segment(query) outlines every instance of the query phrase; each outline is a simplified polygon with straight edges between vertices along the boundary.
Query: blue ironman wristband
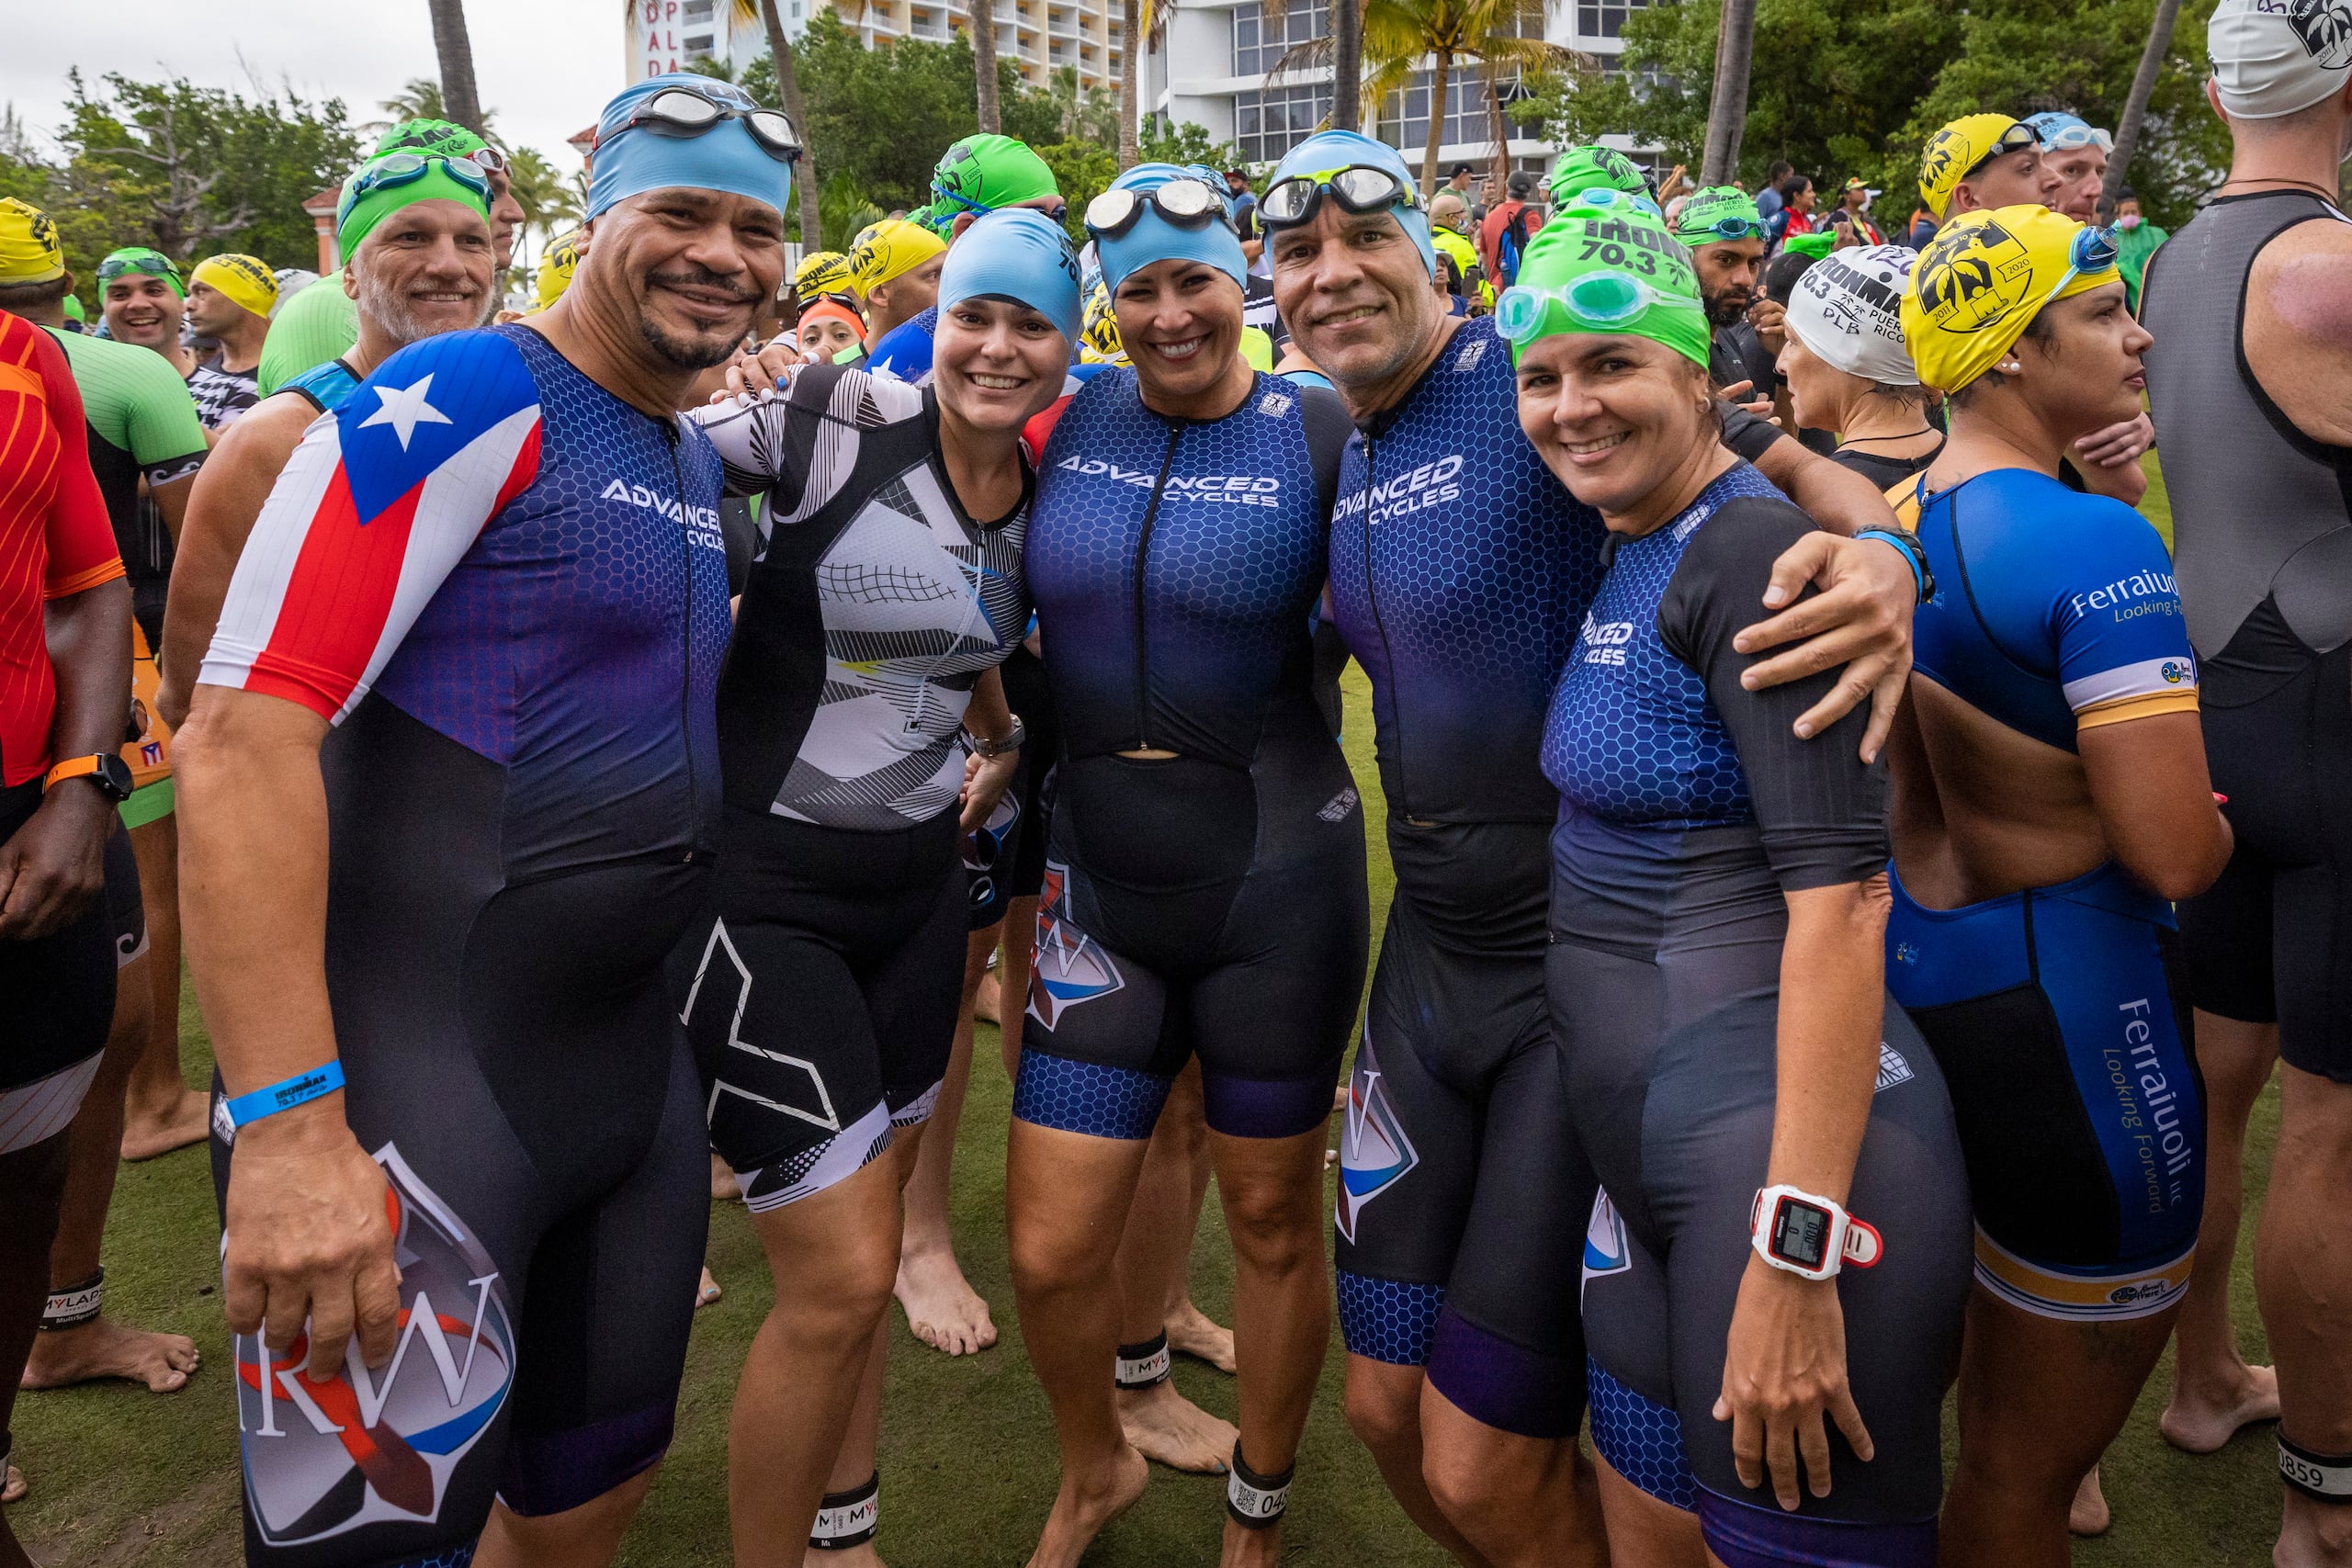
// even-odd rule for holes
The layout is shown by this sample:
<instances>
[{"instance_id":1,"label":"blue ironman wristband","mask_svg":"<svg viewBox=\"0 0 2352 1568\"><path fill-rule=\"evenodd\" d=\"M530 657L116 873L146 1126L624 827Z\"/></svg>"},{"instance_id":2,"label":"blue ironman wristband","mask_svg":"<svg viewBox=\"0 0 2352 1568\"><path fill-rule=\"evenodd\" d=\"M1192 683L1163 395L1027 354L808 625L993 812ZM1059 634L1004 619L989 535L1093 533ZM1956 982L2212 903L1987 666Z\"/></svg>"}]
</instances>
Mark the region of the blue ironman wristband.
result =
<instances>
[{"instance_id":1,"label":"blue ironman wristband","mask_svg":"<svg viewBox=\"0 0 2352 1568\"><path fill-rule=\"evenodd\" d=\"M1928 571L1923 549L1915 535L1908 535L1895 529L1874 526L1858 530L1852 536L1857 540L1875 538L1886 541L1901 553L1913 572L1917 604L1926 604L1933 596L1933 581Z\"/></svg>"},{"instance_id":2,"label":"blue ironman wristband","mask_svg":"<svg viewBox=\"0 0 2352 1568\"><path fill-rule=\"evenodd\" d=\"M223 1107L234 1127L240 1127L302 1104L345 1087L345 1074L338 1060L331 1060L316 1068L305 1070L273 1085L226 1100Z\"/></svg>"}]
</instances>

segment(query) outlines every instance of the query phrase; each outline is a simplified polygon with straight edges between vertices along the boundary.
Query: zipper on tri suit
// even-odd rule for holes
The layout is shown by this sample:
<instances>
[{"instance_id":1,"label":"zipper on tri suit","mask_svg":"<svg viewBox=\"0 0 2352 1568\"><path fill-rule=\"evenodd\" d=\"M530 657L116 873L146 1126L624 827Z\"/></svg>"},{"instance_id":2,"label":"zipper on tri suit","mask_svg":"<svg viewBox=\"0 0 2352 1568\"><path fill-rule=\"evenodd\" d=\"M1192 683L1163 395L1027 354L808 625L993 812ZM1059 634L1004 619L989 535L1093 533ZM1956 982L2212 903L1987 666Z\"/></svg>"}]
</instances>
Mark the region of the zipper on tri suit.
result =
<instances>
[{"instance_id":1,"label":"zipper on tri suit","mask_svg":"<svg viewBox=\"0 0 2352 1568\"><path fill-rule=\"evenodd\" d=\"M685 601L682 616L682 658L680 700L681 737L686 754L688 776L688 820L691 825L698 796L691 717L692 697L692 638L695 610L694 547L685 504L686 492L679 454L680 436L673 420L662 422L673 477L673 491L678 502L680 525L677 534L683 554ZM684 863L692 863L696 853L690 825L689 840L682 859Z\"/></svg>"},{"instance_id":2,"label":"zipper on tri suit","mask_svg":"<svg viewBox=\"0 0 2352 1568\"><path fill-rule=\"evenodd\" d=\"M1399 685L1396 679L1395 660L1378 603L1371 537L1375 470L1374 443L1368 434L1363 443L1365 468L1363 491L1363 563L1367 604L1381 642L1384 661L1389 670L1389 699L1394 727L1397 736L1396 772L1401 787L1405 778L1405 749ZM1409 791L1399 790L1405 796L1409 821Z\"/></svg>"},{"instance_id":3,"label":"zipper on tri suit","mask_svg":"<svg viewBox=\"0 0 2352 1568\"><path fill-rule=\"evenodd\" d=\"M1148 696L1146 619L1148 553L1156 523L1156 517L1184 425L1171 420L1162 464L1143 516L1136 552L1133 597L1136 642L1136 750L1154 750L1148 738Z\"/></svg>"}]
</instances>

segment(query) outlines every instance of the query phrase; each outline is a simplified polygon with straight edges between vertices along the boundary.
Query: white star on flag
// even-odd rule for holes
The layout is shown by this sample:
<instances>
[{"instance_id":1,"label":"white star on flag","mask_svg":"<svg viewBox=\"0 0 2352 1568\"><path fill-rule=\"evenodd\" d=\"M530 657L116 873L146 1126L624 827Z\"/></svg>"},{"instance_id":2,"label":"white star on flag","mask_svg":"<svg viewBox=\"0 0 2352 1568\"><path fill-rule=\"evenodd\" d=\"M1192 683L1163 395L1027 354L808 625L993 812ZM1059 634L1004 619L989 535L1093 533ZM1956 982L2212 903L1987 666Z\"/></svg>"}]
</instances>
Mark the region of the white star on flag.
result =
<instances>
[{"instance_id":1,"label":"white star on flag","mask_svg":"<svg viewBox=\"0 0 2352 1568\"><path fill-rule=\"evenodd\" d=\"M373 388L382 403L379 410L360 423L359 429L385 423L391 426L404 452L408 449L414 428L420 423L449 423L453 422L426 400L434 374L428 373L407 389Z\"/></svg>"}]
</instances>

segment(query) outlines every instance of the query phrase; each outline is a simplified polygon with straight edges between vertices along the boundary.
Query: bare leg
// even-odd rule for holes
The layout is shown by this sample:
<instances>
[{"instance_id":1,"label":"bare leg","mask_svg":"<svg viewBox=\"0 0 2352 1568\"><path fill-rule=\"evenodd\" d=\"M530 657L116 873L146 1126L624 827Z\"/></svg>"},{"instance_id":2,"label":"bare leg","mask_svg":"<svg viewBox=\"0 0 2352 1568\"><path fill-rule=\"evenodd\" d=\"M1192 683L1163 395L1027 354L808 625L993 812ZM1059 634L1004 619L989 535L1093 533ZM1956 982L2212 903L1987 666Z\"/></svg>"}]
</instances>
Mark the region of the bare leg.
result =
<instances>
[{"instance_id":1,"label":"bare leg","mask_svg":"<svg viewBox=\"0 0 2352 1568\"><path fill-rule=\"evenodd\" d=\"M1213 1169L1206 1145L1206 1129L1196 1061L1176 1082L1155 1137L1179 1138L1189 1176L1189 1199L1182 1224L1185 1250L1183 1259L1169 1277L1163 1323L1172 1351L1202 1361L1230 1376L1236 1371L1232 1330L1218 1325L1190 1300L1188 1283L1190 1249L1197 1240L1199 1218Z\"/></svg>"},{"instance_id":2,"label":"bare leg","mask_svg":"<svg viewBox=\"0 0 2352 1568\"><path fill-rule=\"evenodd\" d=\"M875 1334L888 1304L899 1242L898 1171L894 1161L884 1157L816 1195L752 1216L776 1282L776 1302L752 1343L734 1403L728 1442L729 1513L737 1562L744 1568L798 1568L821 1496L826 1492L868 1371Z\"/></svg>"},{"instance_id":3,"label":"bare leg","mask_svg":"<svg viewBox=\"0 0 2352 1568\"><path fill-rule=\"evenodd\" d=\"M150 947L147 976L152 1008L143 1014L146 1032L142 1051L129 1071L119 1157L136 1162L203 1141L208 1128L209 1095L187 1086L182 1075L179 1048L179 1013L182 981L180 925L177 902L176 817L174 813L130 831L138 866Z\"/></svg>"},{"instance_id":4,"label":"bare leg","mask_svg":"<svg viewBox=\"0 0 2352 1568\"><path fill-rule=\"evenodd\" d=\"M0 1155L0 1429L6 1428L17 1395L17 1380L6 1375L12 1367L19 1369L35 1336L47 1289L47 1268L53 1231L67 1177L69 1134L61 1134L27 1148ZM5 1515L0 1515L0 1568L35 1568L7 1526ZM21 1492L22 1479L11 1470L0 1478L0 1485L12 1483Z\"/></svg>"},{"instance_id":5,"label":"bare leg","mask_svg":"<svg viewBox=\"0 0 2352 1568\"><path fill-rule=\"evenodd\" d=\"M1979 1285L1971 1288L1960 1380L1960 1453L1942 1514L1939 1560L1949 1568L2065 1568L2070 1559L2067 1517L2080 1483L2120 1428L2168 1337L2177 1309L2125 1322L2075 1324L2038 1317L2004 1304Z\"/></svg>"},{"instance_id":6,"label":"bare leg","mask_svg":"<svg viewBox=\"0 0 2352 1568\"><path fill-rule=\"evenodd\" d=\"M119 970L116 1009L101 1065L70 1129L70 1167L51 1256L47 1284L53 1292L91 1280L99 1271L103 1233L116 1179L124 1125L125 1082L149 1043L152 952ZM193 1340L182 1336L136 1330L104 1316L74 1328L39 1334L20 1381L26 1389L51 1389L88 1381L117 1378L142 1382L154 1393L174 1393L184 1386L200 1359Z\"/></svg>"},{"instance_id":7,"label":"bare leg","mask_svg":"<svg viewBox=\"0 0 2352 1568\"><path fill-rule=\"evenodd\" d=\"M1609 1568L1609 1547L1594 1474L1580 1462L1576 1436L1538 1439L1488 1427L1456 1407L1424 1379L1419 1408L1425 1480L1439 1507L1486 1560L1499 1568Z\"/></svg>"},{"instance_id":8,"label":"bare leg","mask_svg":"<svg viewBox=\"0 0 2352 1568\"><path fill-rule=\"evenodd\" d=\"M1017 897L1009 901L1004 923L999 979L1001 1017L1009 1010L1010 1016L1001 1022L1001 1053L1008 1080L1017 1078L1024 1014L1033 961L1038 898L1035 895Z\"/></svg>"},{"instance_id":9,"label":"bare leg","mask_svg":"<svg viewBox=\"0 0 2352 1568\"><path fill-rule=\"evenodd\" d=\"M1597 1456L1594 1461L1601 1507L1607 1523L1607 1543L1612 1568L1699 1568L1715 1562L1704 1546L1697 1516L1645 1494Z\"/></svg>"},{"instance_id":10,"label":"bare leg","mask_svg":"<svg viewBox=\"0 0 2352 1568\"><path fill-rule=\"evenodd\" d=\"M2102 1534L2111 1526L2111 1512L2104 1497L2098 1466L2094 1465L2078 1484L2075 1495L2069 1506L2067 1526L2070 1534L2082 1537L2095 1537Z\"/></svg>"},{"instance_id":11,"label":"bare leg","mask_svg":"<svg viewBox=\"0 0 2352 1568\"><path fill-rule=\"evenodd\" d=\"M1351 1353L1346 1357L1345 1413L1351 1429L1369 1450L1391 1493L1415 1526L1467 1568L1487 1568L1487 1561L1448 1520L1431 1495L1424 1474L1423 1437L1420 1416L1421 1393L1426 1381L1422 1368L1378 1361Z\"/></svg>"},{"instance_id":12,"label":"bare leg","mask_svg":"<svg viewBox=\"0 0 2352 1568\"><path fill-rule=\"evenodd\" d=\"M473 1557L473 1568L599 1568L612 1561L623 1534L635 1517L660 1468L658 1464L578 1507L556 1514L526 1518L514 1513L502 1502L495 1505Z\"/></svg>"},{"instance_id":13,"label":"bare leg","mask_svg":"<svg viewBox=\"0 0 2352 1568\"><path fill-rule=\"evenodd\" d=\"M2278 1417L2277 1373L2269 1367L2248 1367L2239 1350L2230 1314L2230 1286L2242 1215L2245 1131L2252 1107L2271 1076L2277 1057L2277 1025L2241 1022L2199 1010L2195 1016L2196 1047L2206 1092L2208 1156L2205 1202L2199 1241L2199 1267L2193 1272L2176 1329L2177 1363L2171 1398L2159 1422L2163 1436L2176 1447L2195 1454L2218 1450L2244 1425Z\"/></svg>"},{"instance_id":14,"label":"bare leg","mask_svg":"<svg viewBox=\"0 0 2352 1568\"><path fill-rule=\"evenodd\" d=\"M1243 1139L1211 1132L1210 1145L1235 1256L1235 1330L1239 1382L1241 1458L1261 1475L1277 1475L1292 1468L1328 1344L1331 1306L1323 1236L1325 1129L1320 1126L1285 1139ZM1281 1560L1281 1524L1248 1529L1228 1518L1223 1538L1222 1568L1276 1563Z\"/></svg>"},{"instance_id":15,"label":"bare leg","mask_svg":"<svg viewBox=\"0 0 2352 1568\"><path fill-rule=\"evenodd\" d=\"M1114 1263L1118 1241L1146 1156L1146 1142L1102 1139L1014 1121L1009 1130L1007 1201L1012 1267L1027 1352L1053 1408L1062 1466L1061 1482L1029 1568L1074 1568L1094 1538L1142 1495L1148 1465L1121 1432L1108 1371L1118 1343L1120 1310Z\"/></svg>"},{"instance_id":16,"label":"bare leg","mask_svg":"<svg viewBox=\"0 0 2352 1568\"><path fill-rule=\"evenodd\" d=\"M928 1126L933 1135L923 1138L906 1189L904 1236L894 1291L916 1338L954 1357L992 1348L999 1337L987 1303L969 1285L954 1254L949 1216L952 1164L961 1111L968 1086L975 1032L970 1005L1001 928L993 928L968 937L961 1000L949 1061Z\"/></svg>"},{"instance_id":17,"label":"bare leg","mask_svg":"<svg viewBox=\"0 0 2352 1568\"><path fill-rule=\"evenodd\" d=\"M734 1178L734 1174L722 1158L714 1150L710 1156L709 1178L711 1197L715 1201L741 1202L741 1189Z\"/></svg>"},{"instance_id":18,"label":"bare leg","mask_svg":"<svg viewBox=\"0 0 2352 1568\"><path fill-rule=\"evenodd\" d=\"M1198 1213L1193 1155L1204 1143L1198 1063L1190 1063L1176 1080L1151 1138L1114 1263L1121 1303L1120 1342L1127 1346L1153 1340L1165 1330L1170 1302L1184 1300L1184 1279ZM1186 1400L1170 1381L1164 1380L1146 1390L1118 1390L1116 1402L1122 1428L1129 1443L1148 1458L1181 1471L1223 1474L1238 1433L1234 1427Z\"/></svg>"},{"instance_id":19,"label":"bare leg","mask_svg":"<svg viewBox=\"0 0 2352 1568\"><path fill-rule=\"evenodd\" d=\"M2306 1449L2327 1454L2352 1453L2352 1240L2344 1221L2352 1209L2352 1087L2282 1065L2280 1128L2255 1252L2257 1291L2278 1374L2282 1435ZM2274 1562L2280 1568L2340 1568L2352 1562L2352 1506L2322 1504L2289 1488Z\"/></svg>"}]
</instances>

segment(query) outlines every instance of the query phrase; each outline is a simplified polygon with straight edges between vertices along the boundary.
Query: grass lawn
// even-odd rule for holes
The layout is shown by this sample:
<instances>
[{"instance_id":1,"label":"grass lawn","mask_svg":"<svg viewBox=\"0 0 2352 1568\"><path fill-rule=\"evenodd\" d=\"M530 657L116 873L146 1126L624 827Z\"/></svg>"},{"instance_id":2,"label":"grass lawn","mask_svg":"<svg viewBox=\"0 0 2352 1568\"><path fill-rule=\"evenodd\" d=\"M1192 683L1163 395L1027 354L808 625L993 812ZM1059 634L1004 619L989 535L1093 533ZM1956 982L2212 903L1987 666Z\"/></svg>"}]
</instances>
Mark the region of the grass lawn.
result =
<instances>
[{"instance_id":1,"label":"grass lawn","mask_svg":"<svg viewBox=\"0 0 2352 1568\"><path fill-rule=\"evenodd\" d=\"M15 1459L34 1487L9 1520L43 1566L232 1564L239 1560L237 1465L229 1350L217 1303L217 1233L204 1152L193 1149L123 1170L107 1241L108 1310L123 1321L195 1335L206 1365L185 1392L164 1398L122 1384L23 1396L17 1410ZM1007 1272L1001 1213L1003 1143L1009 1100L992 1029L982 1027L954 1194L962 1258L1004 1333L994 1350L953 1361L915 1343L898 1316L884 1429L882 1548L898 1568L1018 1568L1053 1495L1055 1461L1046 1405L1023 1358ZM2269 1430L2245 1433L2220 1455L2192 1460L2164 1446L2154 1425L2170 1373L2161 1368L2104 1469L2117 1523L2107 1539L2077 1545L2078 1564L2249 1564L2266 1562L2278 1507ZM621 1558L641 1567L728 1562L724 1465L727 1409L744 1349L771 1298L766 1270L743 1210L729 1203L714 1213L708 1258L727 1293L697 1318L674 1449ZM1302 1454L1285 1543L1298 1568L1372 1568L1446 1562L1401 1517L1341 1418L1337 1333ZM1138 1567L1214 1562L1222 1516L1220 1482L1161 1472L1138 1506L1101 1541L1090 1562ZM1363 676L1349 671L1349 749L1370 815L1376 933L1390 888ZM1214 1202L1194 1254L1196 1299L1228 1322L1230 1269ZM1230 1418L1236 1412L1231 1381L1182 1361L1174 1375L1190 1396ZM2233 1269L2233 1297L2251 1356L2263 1350L2249 1277L2250 1225ZM2258 1204L2276 1119L2275 1089L2256 1110L2248 1206ZM209 1074L206 1039L191 1001L183 1019L191 1077Z\"/></svg>"}]
</instances>

